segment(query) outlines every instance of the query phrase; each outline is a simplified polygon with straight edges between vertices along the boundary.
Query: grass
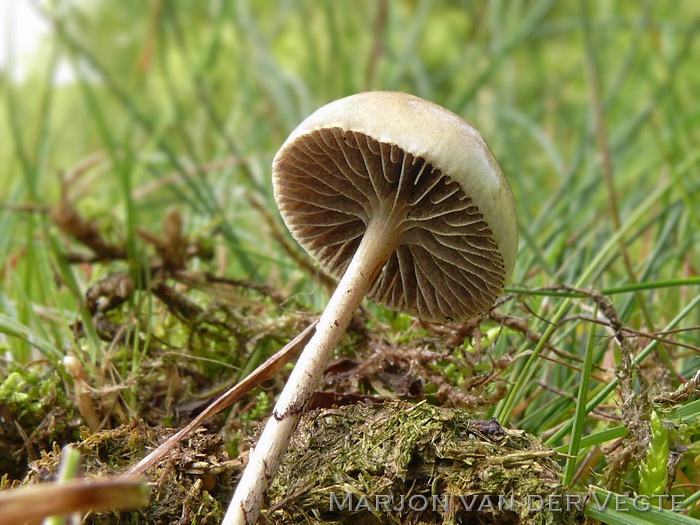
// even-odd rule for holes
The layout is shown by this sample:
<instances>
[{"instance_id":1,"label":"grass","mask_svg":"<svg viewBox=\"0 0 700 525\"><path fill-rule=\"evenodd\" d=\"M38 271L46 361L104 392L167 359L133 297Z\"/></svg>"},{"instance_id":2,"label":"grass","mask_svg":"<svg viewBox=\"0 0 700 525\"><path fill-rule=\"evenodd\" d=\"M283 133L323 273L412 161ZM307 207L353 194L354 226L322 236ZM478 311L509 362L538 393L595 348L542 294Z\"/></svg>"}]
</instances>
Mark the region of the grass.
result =
<instances>
[{"instance_id":1,"label":"grass","mask_svg":"<svg viewBox=\"0 0 700 525\"><path fill-rule=\"evenodd\" d=\"M88 388L105 429L140 418L152 423L178 425L188 419L180 410L189 403L200 403L237 381L294 336L325 303L328 290L308 273L303 255L282 228L272 196L269 166L276 150L305 115L332 99L371 89L403 90L427 98L461 115L481 129L509 179L517 202L521 242L515 273L497 315L483 321L483 331L511 323L487 348L450 357L449 374L420 377L432 402L459 406L458 397L432 395L446 385L466 395L470 374L490 378L481 391L480 415L526 430L566 453L564 482L579 491L594 483L619 492L636 489L652 404L686 452L679 461L671 493L685 496L690 517L700 518L699 500L697 381L700 316L700 214L697 201L700 194L698 32L700 13L694 1L624 3L556 2L552 0L472 2L422 0L333 2L263 0L255 2L66 2L31 4L54 28L22 80L14 77L21 58L10 53L0 89L0 334L0 383L20 372L29 397L46 398L31 382L57 376L65 397L75 400L77 382L61 363L67 354L80 359ZM453 348L431 329L368 304L368 339L387 341L393 352L427 338L438 349ZM3 430L12 432L26 420L36 426L22 431L47 447L77 439L77 429L52 433L42 426L50 411L6 412ZM233 452L261 415L243 401L217 422ZM339 354L360 362L372 355L367 340L352 333ZM227 277L228 283L184 283L184 271ZM377 378L352 384L351 390L376 395ZM61 84L53 80L65 63L73 66L74 80ZM82 417L75 401L63 404L64 413ZM278 379L266 393L271 400L284 380ZM467 374L453 372L467 361L475 367ZM0 32L8 42L20 28Z\"/></svg>"}]
</instances>

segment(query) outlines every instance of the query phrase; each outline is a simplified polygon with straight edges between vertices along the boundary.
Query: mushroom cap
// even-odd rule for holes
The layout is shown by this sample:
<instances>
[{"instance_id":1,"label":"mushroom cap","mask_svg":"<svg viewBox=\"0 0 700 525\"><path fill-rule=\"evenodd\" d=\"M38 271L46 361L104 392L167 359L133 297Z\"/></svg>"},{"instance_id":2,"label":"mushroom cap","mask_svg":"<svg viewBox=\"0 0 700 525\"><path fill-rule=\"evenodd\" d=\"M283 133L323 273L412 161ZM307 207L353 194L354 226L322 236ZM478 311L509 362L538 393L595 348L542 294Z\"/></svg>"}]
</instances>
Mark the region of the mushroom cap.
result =
<instances>
[{"instance_id":1,"label":"mushroom cap","mask_svg":"<svg viewBox=\"0 0 700 525\"><path fill-rule=\"evenodd\" d=\"M494 156L478 131L452 112L419 97L397 92L365 92L334 101L314 112L293 131L273 160L273 187L282 217L295 239L312 255L326 272L338 279L343 275L371 219L377 217L397 219L400 244L370 288L368 298L394 310L406 312L426 320L441 322L471 318L492 307L512 273L517 252L517 224L513 193Z\"/></svg>"}]
</instances>

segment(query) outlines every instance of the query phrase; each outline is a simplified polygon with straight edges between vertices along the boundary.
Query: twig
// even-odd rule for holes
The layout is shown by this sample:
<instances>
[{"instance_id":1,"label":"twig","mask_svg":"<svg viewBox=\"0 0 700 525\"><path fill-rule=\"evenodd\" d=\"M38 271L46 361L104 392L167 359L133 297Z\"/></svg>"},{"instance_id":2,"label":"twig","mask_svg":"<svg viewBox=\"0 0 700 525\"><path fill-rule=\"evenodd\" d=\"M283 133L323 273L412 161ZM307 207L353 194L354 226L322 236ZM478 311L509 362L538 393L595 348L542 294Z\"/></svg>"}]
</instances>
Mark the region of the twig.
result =
<instances>
[{"instance_id":1,"label":"twig","mask_svg":"<svg viewBox=\"0 0 700 525\"><path fill-rule=\"evenodd\" d=\"M593 47L593 43L587 10L583 1L584 9L583 24L588 63L588 69L597 142L603 176L607 188L610 205L610 211L615 231L619 231L621 227L618 198L615 186L613 169L610 151L608 143L601 92L599 67ZM619 242L619 249L628 278L632 284L637 284L638 282L624 237L620 235ZM652 333L656 331L653 320L650 314L643 296L641 292L635 291L634 296L646 324ZM657 350L661 360L670 372L677 376L670 358L663 344L659 344Z\"/></svg>"},{"instance_id":2,"label":"twig","mask_svg":"<svg viewBox=\"0 0 700 525\"><path fill-rule=\"evenodd\" d=\"M283 234L277 223L270 214L268 209L263 206L258 200L251 196L248 196L249 203L260 213L270 229L272 236L280 245L290 258L292 258L297 265L315 278L319 282L330 292L334 290L337 284L334 280L314 265L310 258L304 254L302 254L287 240L287 236Z\"/></svg>"},{"instance_id":3,"label":"twig","mask_svg":"<svg viewBox=\"0 0 700 525\"><path fill-rule=\"evenodd\" d=\"M246 394L279 371L283 366L297 355L304 347L315 329L316 321L298 335L283 348L272 356L268 360L253 371L250 375L221 395L191 422L165 441L152 452L127 471L126 475L137 475L143 473L154 465L172 449L179 442L188 436L203 423L225 408L236 402Z\"/></svg>"},{"instance_id":4,"label":"twig","mask_svg":"<svg viewBox=\"0 0 700 525\"><path fill-rule=\"evenodd\" d=\"M552 392L563 398L568 399L574 402L578 403L578 397L570 393L560 389L541 380L537 379L536 378L535 383L540 386L544 389ZM612 414L605 413L605 412L597 408L592 411L592 413L597 415L607 421L619 421L621 418Z\"/></svg>"},{"instance_id":5,"label":"twig","mask_svg":"<svg viewBox=\"0 0 700 525\"><path fill-rule=\"evenodd\" d=\"M651 333L624 326L623 331L632 336L641 337L665 343L672 346L677 346L691 350L696 353L700 353L700 346L685 343L664 337L661 336L675 331ZM581 320L605 326L610 326L610 323L600 319L596 319L585 315L573 315L564 318L559 322L562 324L571 320ZM688 331L687 329L683 329L680 331ZM695 326L695 330L699 329Z\"/></svg>"},{"instance_id":6,"label":"twig","mask_svg":"<svg viewBox=\"0 0 700 525\"><path fill-rule=\"evenodd\" d=\"M199 272L187 270L178 270L173 273L173 278L182 283L211 293L217 286L221 286L225 289L229 287L238 287L250 289L262 295L270 298L278 304L282 303L287 299L271 287L267 285L244 280L229 278L212 274L208 272Z\"/></svg>"},{"instance_id":7,"label":"twig","mask_svg":"<svg viewBox=\"0 0 700 525\"><path fill-rule=\"evenodd\" d=\"M182 182L184 182L188 176L193 176L197 175L202 176L211 171L234 166L241 164L242 160L239 156L235 155L220 159L216 159L198 166L191 167L184 170L168 174L164 176L135 189L132 194L134 201L139 201L153 192L165 186Z\"/></svg>"},{"instance_id":8,"label":"twig","mask_svg":"<svg viewBox=\"0 0 700 525\"><path fill-rule=\"evenodd\" d=\"M367 65L365 77L365 86L366 90L372 90L374 86L374 80L377 67L379 60L384 53L385 49L385 35L388 17L389 3L387 0L379 0L377 7L377 12L374 27L374 40Z\"/></svg>"},{"instance_id":9,"label":"twig","mask_svg":"<svg viewBox=\"0 0 700 525\"><path fill-rule=\"evenodd\" d=\"M19 523L39 523L41 519L58 514L70 514L76 512L118 510L138 508L148 504L149 493L143 482L135 478L121 477L117 479L87 480L82 479L65 482L52 482L8 490L0 493L0 525L15 525Z\"/></svg>"}]
</instances>

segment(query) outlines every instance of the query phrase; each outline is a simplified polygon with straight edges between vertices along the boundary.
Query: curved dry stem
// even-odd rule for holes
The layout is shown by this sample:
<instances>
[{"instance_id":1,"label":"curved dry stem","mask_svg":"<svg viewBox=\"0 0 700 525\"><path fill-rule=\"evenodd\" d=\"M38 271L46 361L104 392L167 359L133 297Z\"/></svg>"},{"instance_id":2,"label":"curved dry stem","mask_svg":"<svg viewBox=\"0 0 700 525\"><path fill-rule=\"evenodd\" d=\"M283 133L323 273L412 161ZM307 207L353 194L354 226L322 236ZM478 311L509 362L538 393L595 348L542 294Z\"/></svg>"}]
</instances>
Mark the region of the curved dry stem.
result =
<instances>
[{"instance_id":1,"label":"curved dry stem","mask_svg":"<svg viewBox=\"0 0 700 525\"><path fill-rule=\"evenodd\" d=\"M368 291L375 278L397 246L401 236L401 226L390 220L374 220L370 224L352 260L317 325L315 334L302 353L280 396L271 416L268 420L258 442L250 455L248 464L237 487L224 519L223 525L243 525L256 523L269 480L276 474L281 458L285 452L291 435L306 405L313 393L335 348L346 330L354 311Z\"/></svg>"}]
</instances>

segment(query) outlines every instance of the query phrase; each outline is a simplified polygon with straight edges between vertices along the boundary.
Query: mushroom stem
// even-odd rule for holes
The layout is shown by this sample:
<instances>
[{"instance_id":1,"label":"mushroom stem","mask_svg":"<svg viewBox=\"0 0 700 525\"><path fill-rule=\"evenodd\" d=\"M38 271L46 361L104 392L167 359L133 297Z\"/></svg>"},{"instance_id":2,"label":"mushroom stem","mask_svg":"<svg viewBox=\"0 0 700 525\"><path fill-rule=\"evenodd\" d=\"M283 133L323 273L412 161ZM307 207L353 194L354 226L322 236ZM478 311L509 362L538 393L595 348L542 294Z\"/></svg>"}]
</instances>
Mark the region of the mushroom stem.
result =
<instances>
[{"instance_id":1,"label":"mushroom stem","mask_svg":"<svg viewBox=\"0 0 700 525\"><path fill-rule=\"evenodd\" d=\"M290 437L317 385L335 348L345 332L355 310L367 293L375 278L398 245L401 232L396 220L376 218L370 221L360 244L320 319L314 335L305 348L292 372L256 445L250 454L248 464L237 487L232 501L221 525L248 525L256 523L268 483L276 474L281 458L286 450Z\"/></svg>"}]
</instances>

